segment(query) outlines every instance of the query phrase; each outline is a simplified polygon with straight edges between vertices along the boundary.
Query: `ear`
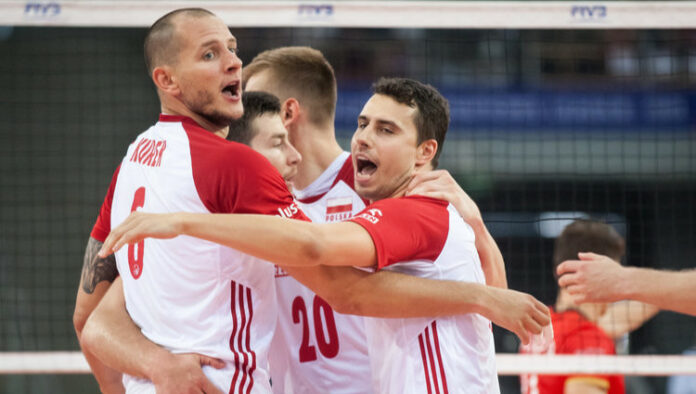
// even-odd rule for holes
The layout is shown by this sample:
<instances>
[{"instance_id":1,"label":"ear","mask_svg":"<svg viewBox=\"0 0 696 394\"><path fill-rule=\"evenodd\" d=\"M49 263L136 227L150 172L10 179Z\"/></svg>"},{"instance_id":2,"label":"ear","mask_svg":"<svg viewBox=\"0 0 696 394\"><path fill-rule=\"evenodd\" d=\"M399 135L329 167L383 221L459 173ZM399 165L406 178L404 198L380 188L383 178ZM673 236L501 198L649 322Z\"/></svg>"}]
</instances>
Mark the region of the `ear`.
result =
<instances>
[{"instance_id":1,"label":"ear","mask_svg":"<svg viewBox=\"0 0 696 394\"><path fill-rule=\"evenodd\" d=\"M427 164L431 163L434 157L437 152L438 144L435 139L429 139L422 142L417 148L416 155L416 159L415 163L416 167L421 167Z\"/></svg>"},{"instance_id":2,"label":"ear","mask_svg":"<svg viewBox=\"0 0 696 394\"><path fill-rule=\"evenodd\" d=\"M171 69L166 66L161 66L154 69L152 73L152 78L154 83L158 89L170 95L178 95L180 92L177 79L173 74Z\"/></svg>"},{"instance_id":3,"label":"ear","mask_svg":"<svg viewBox=\"0 0 696 394\"><path fill-rule=\"evenodd\" d=\"M281 119L285 128L289 130L291 125L297 123L301 115L302 111L299 103L297 99L291 97L284 101L281 107Z\"/></svg>"}]
</instances>

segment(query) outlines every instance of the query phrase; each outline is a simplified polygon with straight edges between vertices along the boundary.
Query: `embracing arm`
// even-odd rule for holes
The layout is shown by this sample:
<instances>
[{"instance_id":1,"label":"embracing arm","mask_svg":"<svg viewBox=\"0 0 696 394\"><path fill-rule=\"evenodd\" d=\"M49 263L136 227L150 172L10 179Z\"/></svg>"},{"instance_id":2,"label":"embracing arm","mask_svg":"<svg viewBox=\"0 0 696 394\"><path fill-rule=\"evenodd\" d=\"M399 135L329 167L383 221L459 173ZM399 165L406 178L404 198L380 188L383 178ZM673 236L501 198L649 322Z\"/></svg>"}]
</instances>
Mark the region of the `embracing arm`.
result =
<instances>
[{"instance_id":1,"label":"embracing arm","mask_svg":"<svg viewBox=\"0 0 696 394\"><path fill-rule=\"evenodd\" d=\"M126 220L109 234L99 255L110 253L129 243L136 243L147 237L160 238L170 238L180 235L192 236L227 246L256 257L285 266L331 265L340 266L375 266L377 262L375 246L367 230L355 223L347 222L320 224L265 215L247 214L195 214L191 213L153 214L133 212Z\"/></svg>"},{"instance_id":2,"label":"embracing arm","mask_svg":"<svg viewBox=\"0 0 696 394\"><path fill-rule=\"evenodd\" d=\"M378 317L433 317L472 313L478 313L502 327L514 332L524 343L528 343L530 334L540 334L542 326L551 323L547 307L530 295L511 290L497 288L477 283L428 279L383 270L375 273L371 273L350 267L285 267L285 270L328 302L336 312Z\"/></svg>"},{"instance_id":3,"label":"embracing arm","mask_svg":"<svg viewBox=\"0 0 696 394\"><path fill-rule=\"evenodd\" d=\"M123 393L124 389L121 381L121 373L105 366L90 352L82 344L82 333L86 322L88 318L118 275L114 254L101 258L96 255L103 243L90 236L86 246L80 282L77 293L73 321L74 327L84 355L103 393Z\"/></svg>"},{"instance_id":4,"label":"embracing arm","mask_svg":"<svg viewBox=\"0 0 696 394\"><path fill-rule=\"evenodd\" d=\"M472 228L475 234L475 245L479 255L487 284L498 287L507 288L507 282L503 257L497 244L484 224L479 208L470 196L461 188L448 171L444 170L434 170L436 171L420 172L416 173L408 187L407 195L421 195L447 201L453 205L461 216Z\"/></svg>"},{"instance_id":5,"label":"embracing arm","mask_svg":"<svg viewBox=\"0 0 696 394\"><path fill-rule=\"evenodd\" d=\"M285 269L330 303L339 311L377 316L432 316L478 312L500 325L515 332L524 340L527 330L537 334L548 321L548 309L532 297L520 293L473 283L427 280L399 274L383 272L372 274L349 267L332 267L328 266L375 266L377 261L375 246L369 233L361 225L351 222L317 224L261 215L217 214L150 214L133 212L127 220L109 235L102 251L108 253L128 243L138 242L146 237L169 238L182 234L201 238L228 246L248 254L283 265ZM511 314L508 309L517 312Z\"/></svg>"},{"instance_id":6,"label":"embracing arm","mask_svg":"<svg viewBox=\"0 0 696 394\"><path fill-rule=\"evenodd\" d=\"M159 392L175 393L187 391L189 387L200 388L207 393L220 393L217 389L210 383L202 372L200 365L209 365L219 368L225 366L221 361L196 354L175 355L147 339L130 317L126 309L121 278L117 278L100 303L89 318L85 326L83 336L83 346L91 352L105 364L114 369L130 375L152 380Z\"/></svg>"}]
</instances>

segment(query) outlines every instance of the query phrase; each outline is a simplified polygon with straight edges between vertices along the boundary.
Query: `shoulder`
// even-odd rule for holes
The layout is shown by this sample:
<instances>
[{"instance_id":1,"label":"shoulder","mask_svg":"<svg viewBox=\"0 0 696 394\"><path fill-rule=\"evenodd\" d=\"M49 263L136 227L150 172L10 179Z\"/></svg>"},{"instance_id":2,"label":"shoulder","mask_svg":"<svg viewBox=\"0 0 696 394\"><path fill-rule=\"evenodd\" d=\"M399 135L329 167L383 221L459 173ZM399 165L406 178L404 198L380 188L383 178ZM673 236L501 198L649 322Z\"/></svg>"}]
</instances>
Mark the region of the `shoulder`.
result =
<instances>
[{"instance_id":1,"label":"shoulder","mask_svg":"<svg viewBox=\"0 0 696 394\"><path fill-rule=\"evenodd\" d=\"M428 222L445 220L448 216L447 208L448 204L446 201L420 196L408 196L406 197L385 199L373 203L366 207L363 212L376 217L383 217L386 219L398 221L424 221Z\"/></svg>"},{"instance_id":2,"label":"shoulder","mask_svg":"<svg viewBox=\"0 0 696 394\"><path fill-rule=\"evenodd\" d=\"M558 353L575 354L615 354L614 343L612 339L594 323L586 319L578 311L566 311L561 313L555 313L553 317L554 334L556 338Z\"/></svg>"}]
</instances>

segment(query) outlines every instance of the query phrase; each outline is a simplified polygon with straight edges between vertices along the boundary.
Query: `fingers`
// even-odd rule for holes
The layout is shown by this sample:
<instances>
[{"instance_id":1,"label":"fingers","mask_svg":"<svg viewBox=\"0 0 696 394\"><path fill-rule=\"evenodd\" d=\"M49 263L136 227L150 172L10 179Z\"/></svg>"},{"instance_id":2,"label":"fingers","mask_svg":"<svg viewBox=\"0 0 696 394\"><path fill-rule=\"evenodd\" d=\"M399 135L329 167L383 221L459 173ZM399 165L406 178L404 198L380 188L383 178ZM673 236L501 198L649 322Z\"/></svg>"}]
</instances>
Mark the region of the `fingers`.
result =
<instances>
[{"instance_id":1,"label":"fingers","mask_svg":"<svg viewBox=\"0 0 696 394\"><path fill-rule=\"evenodd\" d=\"M529 333L521 322L520 323L517 328L514 332L518 337L523 345L525 345L529 344L530 340L530 335Z\"/></svg>"},{"instance_id":2,"label":"fingers","mask_svg":"<svg viewBox=\"0 0 696 394\"><path fill-rule=\"evenodd\" d=\"M548 308L540 302L537 301L535 305L535 312L533 317L536 322L542 327L547 325L551 323L550 314Z\"/></svg>"},{"instance_id":3,"label":"fingers","mask_svg":"<svg viewBox=\"0 0 696 394\"><path fill-rule=\"evenodd\" d=\"M578 268L582 263L581 261L575 260L567 260L558 265L556 271L559 277L561 277L565 274L575 272L579 269Z\"/></svg>"},{"instance_id":4,"label":"fingers","mask_svg":"<svg viewBox=\"0 0 696 394\"><path fill-rule=\"evenodd\" d=\"M119 250L127 241L126 234L140 223L139 217L140 213L133 211L123 223L111 231L98 253L99 256L103 258Z\"/></svg>"},{"instance_id":5,"label":"fingers","mask_svg":"<svg viewBox=\"0 0 696 394\"><path fill-rule=\"evenodd\" d=\"M198 355L199 362L201 366L210 366L217 369L221 369L225 367L225 362L219 359L203 355L198 354L197 357Z\"/></svg>"},{"instance_id":6,"label":"fingers","mask_svg":"<svg viewBox=\"0 0 696 394\"><path fill-rule=\"evenodd\" d=\"M570 286L575 285L578 283L578 275L574 272L570 272L572 273L566 273L559 277L558 282L559 286L562 288L566 288Z\"/></svg>"},{"instance_id":7,"label":"fingers","mask_svg":"<svg viewBox=\"0 0 696 394\"><path fill-rule=\"evenodd\" d=\"M603 257L603 256L590 252L582 252L577 254L580 260L584 261L597 260Z\"/></svg>"},{"instance_id":8,"label":"fingers","mask_svg":"<svg viewBox=\"0 0 696 394\"><path fill-rule=\"evenodd\" d=\"M447 170L436 170L435 171L423 172L419 172L414 175L407 187L407 194L411 195L438 189L446 185L447 181L452 180L451 176Z\"/></svg>"}]
</instances>

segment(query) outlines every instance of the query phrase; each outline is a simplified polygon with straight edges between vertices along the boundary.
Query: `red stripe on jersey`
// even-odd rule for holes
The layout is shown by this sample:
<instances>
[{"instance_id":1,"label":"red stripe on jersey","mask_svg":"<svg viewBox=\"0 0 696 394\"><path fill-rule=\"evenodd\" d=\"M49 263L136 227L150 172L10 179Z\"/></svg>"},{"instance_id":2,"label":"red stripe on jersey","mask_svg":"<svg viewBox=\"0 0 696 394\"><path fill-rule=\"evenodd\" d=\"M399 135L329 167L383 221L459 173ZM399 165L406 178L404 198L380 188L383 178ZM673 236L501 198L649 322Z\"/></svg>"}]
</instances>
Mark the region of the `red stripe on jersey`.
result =
<instances>
[{"instance_id":1,"label":"red stripe on jersey","mask_svg":"<svg viewBox=\"0 0 696 394\"><path fill-rule=\"evenodd\" d=\"M422 359L424 372L425 374L426 385L428 392L428 394L432 394L431 384L430 381L428 369L428 364L425 352L425 349L423 339L423 334L418 335L419 343Z\"/></svg>"},{"instance_id":2,"label":"red stripe on jersey","mask_svg":"<svg viewBox=\"0 0 696 394\"><path fill-rule=\"evenodd\" d=\"M440 392L439 388L437 371L433 356L433 354L430 339L429 329L427 326L424 333L426 345L427 348L428 358L430 365L430 371L433 379L434 389L435 387L435 392L439 394Z\"/></svg>"},{"instance_id":3,"label":"red stripe on jersey","mask_svg":"<svg viewBox=\"0 0 696 394\"><path fill-rule=\"evenodd\" d=\"M249 314L248 327L246 333L246 350L250 353L252 362L249 371L249 376L250 382L246 392L248 394L250 393L254 383L253 378L253 374L255 370L256 366L256 356L255 351L251 350L250 343L250 331L249 327L251 323L253 316L253 306L251 293L251 289L247 287L247 301Z\"/></svg>"},{"instance_id":4,"label":"red stripe on jersey","mask_svg":"<svg viewBox=\"0 0 696 394\"><path fill-rule=\"evenodd\" d=\"M235 372L232 379L229 391L230 394L237 393L241 394L245 393L245 387L247 384L247 376L249 380L246 390L247 394L251 392L254 383L252 375L256 368L256 353L251 349L250 342L250 328L253 315L253 306L251 289L231 281L231 311L233 323L233 329L230 338L230 348L234 356ZM239 316L239 331L237 323L238 314Z\"/></svg>"},{"instance_id":5,"label":"red stripe on jersey","mask_svg":"<svg viewBox=\"0 0 696 394\"><path fill-rule=\"evenodd\" d=\"M440 376L441 376L444 394L448 394L448 390L445 372L444 371L439 342L437 330L436 321L433 321L432 326L433 336L434 342L434 346L436 350L436 353L439 366Z\"/></svg>"},{"instance_id":6,"label":"red stripe on jersey","mask_svg":"<svg viewBox=\"0 0 696 394\"><path fill-rule=\"evenodd\" d=\"M248 373L247 368L248 365L247 352L244 350L242 341L249 328L248 322L246 318L245 308L244 301L244 286L239 285L239 303L241 319L241 327L240 334L237 338L238 342L238 347L242 353L243 359L243 363L240 368L242 371L239 393L243 393L243 389L245 385Z\"/></svg>"},{"instance_id":7,"label":"red stripe on jersey","mask_svg":"<svg viewBox=\"0 0 696 394\"><path fill-rule=\"evenodd\" d=\"M233 281L231 281L231 312L233 324L233 329L229 341L231 350L234 355L235 373L234 373L229 392L231 394L233 394L239 372L239 357L237 352L235 349L235 340L237 333L237 322L236 299L236 283Z\"/></svg>"}]
</instances>

